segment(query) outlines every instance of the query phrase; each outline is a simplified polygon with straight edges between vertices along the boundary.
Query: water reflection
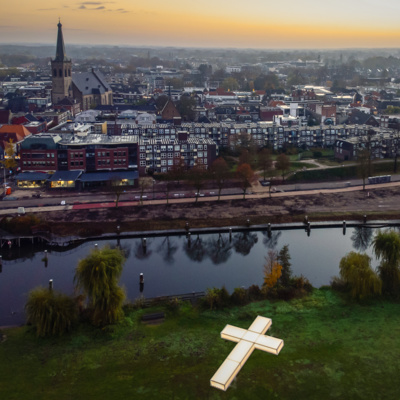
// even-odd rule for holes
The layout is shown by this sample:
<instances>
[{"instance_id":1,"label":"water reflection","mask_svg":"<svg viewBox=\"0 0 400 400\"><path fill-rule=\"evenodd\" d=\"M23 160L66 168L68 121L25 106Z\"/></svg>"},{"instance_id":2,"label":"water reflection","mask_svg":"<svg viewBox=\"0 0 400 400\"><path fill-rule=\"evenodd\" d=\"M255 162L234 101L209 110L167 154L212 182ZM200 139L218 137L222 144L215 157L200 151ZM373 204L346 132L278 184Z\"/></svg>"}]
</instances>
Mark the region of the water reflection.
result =
<instances>
[{"instance_id":1,"label":"water reflection","mask_svg":"<svg viewBox=\"0 0 400 400\"><path fill-rule=\"evenodd\" d=\"M245 256L249 254L252 248L258 241L258 237L256 233L252 232L242 232L235 234L233 238L233 245L236 252Z\"/></svg>"},{"instance_id":2,"label":"water reflection","mask_svg":"<svg viewBox=\"0 0 400 400\"><path fill-rule=\"evenodd\" d=\"M217 235L212 235L207 241L208 254L212 262L216 265L221 264L227 262L230 257L232 253L232 245L228 237L224 235L219 234Z\"/></svg>"},{"instance_id":3,"label":"water reflection","mask_svg":"<svg viewBox=\"0 0 400 400\"><path fill-rule=\"evenodd\" d=\"M203 261L204 257L207 255L207 251L206 244L203 238L198 235L197 234L197 238L193 240L189 235L188 238L184 243L183 247L186 254L192 261L199 262Z\"/></svg>"},{"instance_id":4,"label":"water reflection","mask_svg":"<svg viewBox=\"0 0 400 400\"><path fill-rule=\"evenodd\" d=\"M168 264L173 264L174 262L174 256L178 249L175 239L168 236L163 239L163 240L156 250L162 257L163 260Z\"/></svg>"},{"instance_id":5,"label":"water reflection","mask_svg":"<svg viewBox=\"0 0 400 400\"><path fill-rule=\"evenodd\" d=\"M359 226L361 227L355 227L351 236L352 243L354 248L361 251L365 251L370 246L373 236L373 229L363 226Z\"/></svg>"},{"instance_id":6,"label":"water reflection","mask_svg":"<svg viewBox=\"0 0 400 400\"><path fill-rule=\"evenodd\" d=\"M277 245L277 244L282 232L280 231L276 231L270 232L266 231L262 231L263 239L263 244L269 249L274 249Z\"/></svg>"}]
</instances>

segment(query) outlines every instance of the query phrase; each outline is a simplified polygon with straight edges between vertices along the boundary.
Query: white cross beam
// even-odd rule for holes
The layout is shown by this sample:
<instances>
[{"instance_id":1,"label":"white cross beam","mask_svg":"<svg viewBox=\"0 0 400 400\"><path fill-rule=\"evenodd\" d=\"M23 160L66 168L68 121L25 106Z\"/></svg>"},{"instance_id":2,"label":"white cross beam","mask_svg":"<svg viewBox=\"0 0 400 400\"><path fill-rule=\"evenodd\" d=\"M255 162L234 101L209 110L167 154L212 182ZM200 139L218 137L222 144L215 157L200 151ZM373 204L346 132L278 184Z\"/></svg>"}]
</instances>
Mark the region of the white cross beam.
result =
<instances>
[{"instance_id":1,"label":"white cross beam","mask_svg":"<svg viewBox=\"0 0 400 400\"><path fill-rule=\"evenodd\" d=\"M211 379L210 382L211 386L226 391L231 383L252 353L254 349L259 349L273 354L278 355L284 345L284 341L273 337L264 335L270 327L272 323L271 319L258 315L251 325L248 330L229 325L225 326L221 333L221 338L238 343Z\"/></svg>"}]
</instances>

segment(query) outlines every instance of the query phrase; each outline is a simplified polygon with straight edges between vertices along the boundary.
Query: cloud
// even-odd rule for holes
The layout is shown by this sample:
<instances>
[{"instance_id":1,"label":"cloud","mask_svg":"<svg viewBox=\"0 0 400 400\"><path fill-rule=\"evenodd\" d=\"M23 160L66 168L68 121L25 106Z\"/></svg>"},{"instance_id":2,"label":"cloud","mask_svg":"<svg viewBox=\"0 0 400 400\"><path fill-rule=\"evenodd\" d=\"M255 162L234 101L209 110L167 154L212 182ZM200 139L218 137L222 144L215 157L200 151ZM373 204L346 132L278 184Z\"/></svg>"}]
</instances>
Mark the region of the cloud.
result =
<instances>
[{"instance_id":1,"label":"cloud","mask_svg":"<svg viewBox=\"0 0 400 400\"><path fill-rule=\"evenodd\" d=\"M122 8L116 9L114 9L106 8L105 4L115 4L115 2L113 1L83 1L85 2L80 2L78 3L79 7L76 9L80 10L97 11L102 10L108 12L125 13L130 12Z\"/></svg>"},{"instance_id":2,"label":"cloud","mask_svg":"<svg viewBox=\"0 0 400 400\"><path fill-rule=\"evenodd\" d=\"M41 9L37 9L37 11L50 11L58 9L56 8L45 8Z\"/></svg>"}]
</instances>

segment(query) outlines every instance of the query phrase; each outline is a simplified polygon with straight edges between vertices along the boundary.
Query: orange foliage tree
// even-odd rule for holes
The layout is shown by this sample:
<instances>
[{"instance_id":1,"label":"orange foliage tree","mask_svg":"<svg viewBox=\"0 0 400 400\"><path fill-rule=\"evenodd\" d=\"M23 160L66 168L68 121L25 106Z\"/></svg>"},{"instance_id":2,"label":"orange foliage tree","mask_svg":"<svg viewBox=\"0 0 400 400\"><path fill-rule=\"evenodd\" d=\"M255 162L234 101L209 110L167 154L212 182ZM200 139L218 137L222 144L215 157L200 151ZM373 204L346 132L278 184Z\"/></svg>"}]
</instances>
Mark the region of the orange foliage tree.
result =
<instances>
[{"instance_id":1,"label":"orange foliage tree","mask_svg":"<svg viewBox=\"0 0 400 400\"><path fill-rule=\"evenodd\" d=\"M278 255L275 251L271 250L268 253L268 257L265 257L266 261L264 265L264 287L269 289L275 286L282 273L282 266L278 262Z\"/></svg>"}]
</instances>

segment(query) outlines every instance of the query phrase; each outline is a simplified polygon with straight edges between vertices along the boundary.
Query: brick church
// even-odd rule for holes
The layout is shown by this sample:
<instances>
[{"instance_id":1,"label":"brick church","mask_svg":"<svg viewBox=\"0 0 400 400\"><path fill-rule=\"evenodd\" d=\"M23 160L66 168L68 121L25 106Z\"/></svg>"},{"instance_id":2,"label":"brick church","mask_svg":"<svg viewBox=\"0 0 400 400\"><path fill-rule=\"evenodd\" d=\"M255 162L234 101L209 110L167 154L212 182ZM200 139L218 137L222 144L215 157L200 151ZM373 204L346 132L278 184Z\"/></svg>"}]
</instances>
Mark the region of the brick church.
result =
<instances>
[{"instance_id":1,"label":"brick church","mask_svg":"<svg viewBox=\"0 0 400 400\"><path fill-rule=\"evenodd\" d=\"M51 61L52 75L52 102L54 107L60 104L65 106L79 103L81 110L87 110L98 105L113 105L112 91L101 72L93 70L91 72L79 73L72 73L72 63L66 54L62 30L62 25L59 21L55 59Z\"/></svg>"}]
</instances>

